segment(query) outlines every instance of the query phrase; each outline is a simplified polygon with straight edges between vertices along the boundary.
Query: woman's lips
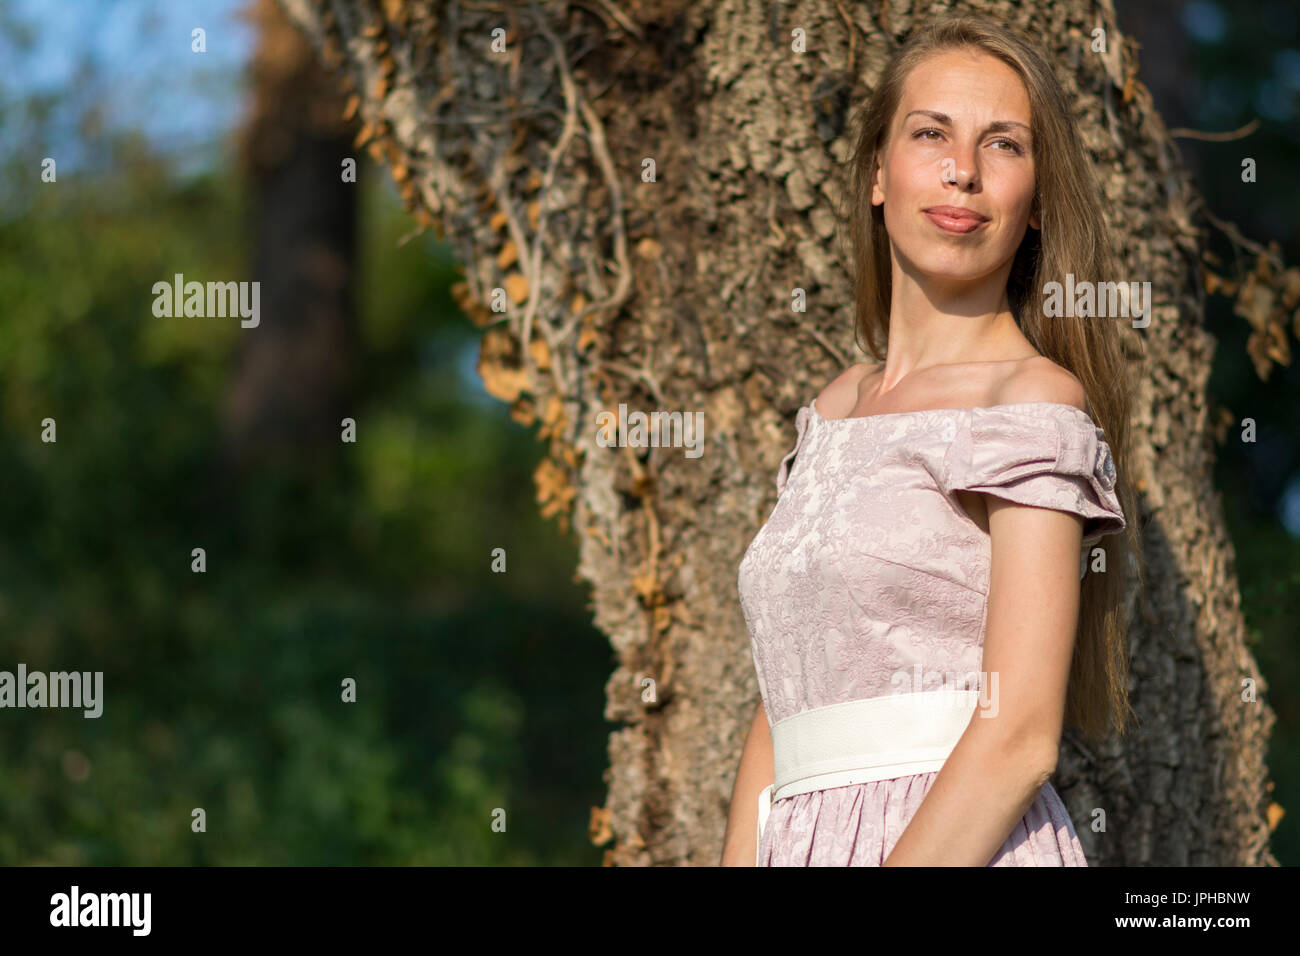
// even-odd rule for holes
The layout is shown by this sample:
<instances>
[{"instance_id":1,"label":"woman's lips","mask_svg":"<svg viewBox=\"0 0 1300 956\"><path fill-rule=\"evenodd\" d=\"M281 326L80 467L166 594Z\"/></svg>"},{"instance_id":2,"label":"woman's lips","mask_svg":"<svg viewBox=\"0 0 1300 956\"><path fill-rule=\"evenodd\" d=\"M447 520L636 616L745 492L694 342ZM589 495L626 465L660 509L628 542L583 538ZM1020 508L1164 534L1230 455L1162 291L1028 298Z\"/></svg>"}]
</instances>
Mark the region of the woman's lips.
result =
<instances>
[{"instance_id":1,"label":"woman's lips","mask_svg":"<svg viewBox=\"0 0 1300 956\"><path fill-rule=\"evenodd\" d=\"M923 210L923 214L933 223L943 231L954 234L968 234L978 229L987 223L988 219L969 210L965 210L954 207L939 206Z\"/></svg>"}]
</instances>

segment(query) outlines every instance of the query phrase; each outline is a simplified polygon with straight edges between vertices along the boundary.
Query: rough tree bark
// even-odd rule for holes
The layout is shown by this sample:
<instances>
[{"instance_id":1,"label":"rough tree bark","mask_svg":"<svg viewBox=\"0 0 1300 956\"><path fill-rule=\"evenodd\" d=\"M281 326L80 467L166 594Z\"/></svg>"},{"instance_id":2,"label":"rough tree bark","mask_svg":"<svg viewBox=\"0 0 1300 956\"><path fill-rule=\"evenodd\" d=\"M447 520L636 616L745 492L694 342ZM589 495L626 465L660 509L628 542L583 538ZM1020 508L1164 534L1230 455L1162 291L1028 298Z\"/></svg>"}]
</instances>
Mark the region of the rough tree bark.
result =
<instances>
[{"instance_id":1,"label":"rough tree bark","mask_svg":"<svg viewBox=\"0 0 1300 956\"><path fill-rule=\"evenodd\" d=\"M593 812L592 833L610 865L717 863L734 773L758 691L735 583L742 552L774 504L776 464L794 442L793 412L854 360L852 304L842 234L830 204L840 196L849 109L872 84L887 54L927 13L912 3L823 0L793 5L735 0L589 0L562 2L280 0L329 65L339 68L365 125L356 142L387 162L415 219L455 244L466 270L460 305L484 330L480 368L488 387L549 440L550 455L536 475L539 503L581 539L580 574L593 586L595 622L609 637L621 663L607 684L607 717L627 724L609 740L608 806ZM1273 865L1267 839L1280 809L1269 804L1264 753L1273 715L1262 696L1266 684L1246 646L1231 546L1211 476L1214 451L1205 395L1213 344L1203 329L1200 209L1107 0L978 0L958 8L988 12L1043 39L1078 112L1128 271L1153 283L1153 321L1129 336L1131 361L1141 366L1134 424L1149 588L1132 601L1133 699L1143 727L1131 744L1089 751L1067 735L1055 780L1095 865ZM622 402L632 409L705 411L707 454L688 460L679 449L598 448L595 415ZM1106 30L1107 54L1092 53L1092 30ZM792 312L795 288L807 290L811 309ZM1106 810L1106 832L1092 832L1093 808ZM1242 702L1247 677L1260 688L1259 702ZM806 35L807 53L792 49L796 29Z\"/></svg>"}]
</instances>

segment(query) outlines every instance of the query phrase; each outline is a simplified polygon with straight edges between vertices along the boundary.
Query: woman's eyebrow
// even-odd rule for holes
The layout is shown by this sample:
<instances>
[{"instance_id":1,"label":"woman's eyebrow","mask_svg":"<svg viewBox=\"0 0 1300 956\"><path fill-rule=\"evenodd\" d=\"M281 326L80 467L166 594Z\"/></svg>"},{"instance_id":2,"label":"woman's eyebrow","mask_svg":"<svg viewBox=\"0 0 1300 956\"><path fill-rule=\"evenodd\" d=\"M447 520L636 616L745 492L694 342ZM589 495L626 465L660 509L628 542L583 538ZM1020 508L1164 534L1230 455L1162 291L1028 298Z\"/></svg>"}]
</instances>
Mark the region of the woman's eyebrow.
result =
<instances>
[{"instance_id":1,"label":"woman's eyebrow","mask_svg":"<svg viewBox=\"0 0 1300 956\"><path fill-rule=\"evenodd\" d=\"M1030 129L1027 125L1016 121L1003 120L990 123L984 132L1007 132L1016 127L1029 134ZM930 118L937 122L952 126L951 118L945 114L936 111L926 110L912 110L904 117L904 121L914 115L922 115Z\"/></svg>"}]
</instances>

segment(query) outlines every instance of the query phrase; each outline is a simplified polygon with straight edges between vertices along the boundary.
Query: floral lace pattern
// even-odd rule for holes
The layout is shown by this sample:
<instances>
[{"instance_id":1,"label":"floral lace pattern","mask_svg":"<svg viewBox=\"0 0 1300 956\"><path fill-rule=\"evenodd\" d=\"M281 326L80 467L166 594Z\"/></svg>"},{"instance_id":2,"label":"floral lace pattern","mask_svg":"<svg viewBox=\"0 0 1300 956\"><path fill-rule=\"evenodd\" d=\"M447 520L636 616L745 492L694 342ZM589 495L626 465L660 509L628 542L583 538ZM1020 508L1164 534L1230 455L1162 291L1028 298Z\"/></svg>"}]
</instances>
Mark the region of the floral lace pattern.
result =
<instances>
[{"instance_id":1,"label":"floral lace pattern","mask_svg":"<svg viewBox=\"0 0 1300 956\"><path fill-rule=\"evenodd\" d=\"M1084 518L1084 548L1126 526L1116 493L1114 460L1102 432L1087 413L1065 403L1034 402L962 409L940 409L825 420L811 403L797 412L797 441L777 470L777 505L750 545L739 566L738 589L765 709L771 724L811 708L900 692L929 690L969 675L970 688L979 688L990 566L990 539L957 502L956 491L982 492L1022 504L1070 512ZM773 803L758 855L765 865L879 865L892 848L936 777L934 772L793 795ZM1067 811L1049 782L989 865L1087 865Z\"/></svg>"}]
</instances>

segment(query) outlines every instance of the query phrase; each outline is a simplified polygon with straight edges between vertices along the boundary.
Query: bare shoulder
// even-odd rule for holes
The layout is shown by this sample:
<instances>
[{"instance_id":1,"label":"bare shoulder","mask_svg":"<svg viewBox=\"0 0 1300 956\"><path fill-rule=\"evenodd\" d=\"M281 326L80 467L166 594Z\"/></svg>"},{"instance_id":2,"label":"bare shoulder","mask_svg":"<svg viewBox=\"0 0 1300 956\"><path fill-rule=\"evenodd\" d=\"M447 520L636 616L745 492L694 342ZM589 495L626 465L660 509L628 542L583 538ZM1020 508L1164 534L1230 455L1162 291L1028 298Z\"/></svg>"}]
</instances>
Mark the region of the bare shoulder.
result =
<instances>
[{"instance_id":1,"label":"bare shoulder","mask_svg":"<svg viewBox=\"0 0 1300 956\"><path fill-rule=\"evenodd\" d=\"M879 363L858 363L847 369L828 384L816 397L815 402L818 413L826 417L841 417L850 413L857 404L858 388L863 379L873 371L881 367Z\"/></svg>"},{"instance_id":2,"label":"bare shoulder","mask_svg":"<svg viewBox=\"0 0 1300 956\"><path fill-rule=\"evenodd\" d=\"M1074 374L1044 356L1036 356L1016 366L1012 374L1002 383L997 392L996 404L1012 404L1038 402L1048 402L1071 405L1086 412L1086 393L1081 383Z\"/></svg>"}]
</instances>

